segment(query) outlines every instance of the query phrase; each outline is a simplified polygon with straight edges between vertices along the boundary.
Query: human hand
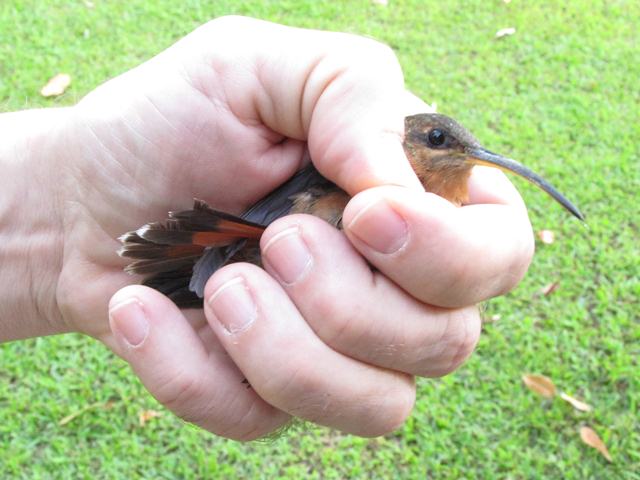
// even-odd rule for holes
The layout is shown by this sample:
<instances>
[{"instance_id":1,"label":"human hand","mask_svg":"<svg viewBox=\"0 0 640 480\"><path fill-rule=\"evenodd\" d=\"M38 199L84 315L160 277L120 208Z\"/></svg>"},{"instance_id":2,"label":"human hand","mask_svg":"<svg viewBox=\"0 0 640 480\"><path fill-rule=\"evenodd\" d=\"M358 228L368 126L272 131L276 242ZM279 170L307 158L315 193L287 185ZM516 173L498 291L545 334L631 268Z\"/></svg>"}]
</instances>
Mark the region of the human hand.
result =
<instances>
[{"instance_id":1,"label":"human hand","mask_svg":"<svg viewBox=\"0 0 640 480\"><path fill-rule=\"evenodd\" d=\"M399 426L412 409L415 391L412 375L435 376L453 371L475 347L481 324L475 303L507 291L523 276L532 254L531 229L520 197L500 173L477 168L471 180L471 205L459 209L421 189L402 151L403 118L422 107L405 92L401 71L391 50L374 42L349 35L299 30L243 18L224 18L209 23L152 60L96 89L72 109L66 142L69 158L63 166L64 255L57 287L57 302L65 327L97 337L129 362L151 393L180 416L218 434L237 439L257 438L283 425L293 415L359 435L381 435ZM312 216L289 216L270 225L261 241L266 272L252 265L233 264L217 272L207 284L204 311L181 311L156 291L135 284L122 271L123 261L115 256L117 236L150 220L164 218L166 211L190 207L194 196L221 210L237 214L291 176L303 164L307 147L319 171L354 196L344 214L345 235ZM109 324L105 309L111 295ZM241 383L246 376L253 388Z\"/></svg>"}]
</instances>

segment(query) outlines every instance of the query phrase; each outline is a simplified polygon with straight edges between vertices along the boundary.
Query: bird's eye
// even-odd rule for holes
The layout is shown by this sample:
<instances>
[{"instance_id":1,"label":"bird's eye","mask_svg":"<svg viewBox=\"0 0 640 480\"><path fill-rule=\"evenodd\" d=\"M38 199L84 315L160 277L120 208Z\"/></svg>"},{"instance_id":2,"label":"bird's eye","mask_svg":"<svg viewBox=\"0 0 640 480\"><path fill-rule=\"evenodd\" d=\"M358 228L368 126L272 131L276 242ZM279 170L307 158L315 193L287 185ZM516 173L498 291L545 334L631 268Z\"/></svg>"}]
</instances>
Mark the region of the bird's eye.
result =
<instances>
[{"instance_id":1,"label":"bird's eye","mask_svg":"<svg viewBox=\"0 0 640 480\"><path fill-rule=\"evenodd\" d=\"M442 130L436 128L428 131L428 141L430 146L437 147L441 146L445 143L446 135Z\"/></svg>"}]
</instances>

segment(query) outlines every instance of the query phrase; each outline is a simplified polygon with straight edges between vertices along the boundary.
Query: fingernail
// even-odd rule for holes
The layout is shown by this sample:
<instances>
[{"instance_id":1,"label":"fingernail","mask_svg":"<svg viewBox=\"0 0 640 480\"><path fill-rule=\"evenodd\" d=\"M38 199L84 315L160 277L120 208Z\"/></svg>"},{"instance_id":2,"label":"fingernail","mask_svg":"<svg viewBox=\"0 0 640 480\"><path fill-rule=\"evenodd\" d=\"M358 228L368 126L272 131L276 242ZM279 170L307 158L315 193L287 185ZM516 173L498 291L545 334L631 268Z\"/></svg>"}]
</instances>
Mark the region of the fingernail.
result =
<instances>
[{"instance_id":1,"label":"fingernail","mask_svg":"<svg viewBox=\"0 0 640 480\"><path fill-rule=\"evenodd\" d=\"M142 304L139 300L135 299L129 299L117 304L110 309L109 314L111 327L114 334L120 337L129 347L136 347L142 344L148 335L149 329L149 324Z\"/></svg>"},{"instance_id":2,"label":"fingernail","mask_svg":"<svg viewBox=\"0 0 640 480\"><path fill-rule=\"evenodd\" d=\"M215 317L226 331L232 334L238 333L248 328L255 320L257 316L257 308L250 291L244 280L239 276L228 281L218 288L211 296L208 301L211 310Z\"/></svg>"},{"instance_id":3,"label":"fingernail","mask_svg":"<svg viewBox=\"0 0 640 480\"><path fill-rule=\"evenodd\" d=\"M300 229L297 225L286 229L272 237L264 248L263 253L267 263L274 269L276 274L282 282L288 285L294 284L302 278L311 268L313 261L312 256L306 244L300 234Z\"/></svg>"},{"instance_id":4,"label":"fingernail","mask_svg":"<svg viewBox=\"0 0 640 480\"><path fill-rule=\"evenodd\" d=\"M351 233L374 250L384 254L390 254L396 252L406 243L408 236L408 226L404 219L395 211L391 208L385 200L379 200L367 206L357 214L347 227Z\"/></svg>"}]
</instances>

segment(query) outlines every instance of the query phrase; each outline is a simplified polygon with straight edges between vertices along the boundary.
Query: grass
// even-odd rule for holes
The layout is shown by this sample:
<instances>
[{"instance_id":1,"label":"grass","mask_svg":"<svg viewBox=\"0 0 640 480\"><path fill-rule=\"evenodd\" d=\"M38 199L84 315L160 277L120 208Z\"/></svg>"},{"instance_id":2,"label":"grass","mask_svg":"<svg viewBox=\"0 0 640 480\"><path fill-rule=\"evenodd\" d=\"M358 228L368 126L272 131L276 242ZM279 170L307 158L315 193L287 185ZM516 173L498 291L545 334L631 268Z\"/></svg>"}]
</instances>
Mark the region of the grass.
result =
<instances>
[{"instance_id":1,"label":"grass","mask_svg":"<svg viewBox=\"0 0 640 480\"><path fill-rule=\"evenodd\" d=\"M551 245L540 245L528 276L514 293L487 303L485 316L501 318L486 325L477 353L459 372L439 380L420 380L416 410L403 428L385 438L366 440L310 426L273 441L244 445L220 439L181 422L156 404L122 362L97 343L77 334L12 343L0 347L0 478L640 478L639 368L640 332L638 308L640 263L637 194L640 189L639 3L628 0L553 2L493 1L393 1L386 8L371 1L321 2L310 0L266 1L92 1L69 1L6 0L0 4L0 108L4 111L72 103L101 82L147 59L209 18L235 12L298 26L347 31L376 37L394 47L404 68L408 87L443 111L462 120L490 149L512 155L546 176L582 208L589 220L585 229L535 189L516 180L530 208L534 230L553 229L558 239ZM526 372L546 373L563 389L595 406L592 413L580 413L558 400L544 400L524 388L519 377ZM43 100L37 92L50 76L62 70L73 75L72 89L58 100ZM587 424L598 430L615 461L612 465L579 441L578 427ZM139 411L157 409L163 414L140 428ZM496 41L493 33L507 26L517 27L516 35ZM551 281L560 281L558 290L547 297L535 293ZM57 424L63 417L96 403L64 426Z\"/></svg>"}]
</instances>

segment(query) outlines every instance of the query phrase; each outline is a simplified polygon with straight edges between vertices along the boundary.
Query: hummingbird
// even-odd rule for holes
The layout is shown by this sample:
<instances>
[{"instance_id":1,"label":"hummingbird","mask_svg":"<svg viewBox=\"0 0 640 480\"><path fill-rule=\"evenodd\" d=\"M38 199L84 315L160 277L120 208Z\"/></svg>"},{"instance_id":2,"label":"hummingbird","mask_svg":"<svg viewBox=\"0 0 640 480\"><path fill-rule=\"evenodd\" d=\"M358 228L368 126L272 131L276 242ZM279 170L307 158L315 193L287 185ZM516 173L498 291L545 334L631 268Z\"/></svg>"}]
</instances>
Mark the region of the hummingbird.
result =
<instances>
[{"instance_id":1,"label":"hummingbird","mask_svg":"<svg viewBox=\"0 0 640 480\"><path fill-rule=\"evenodd\" d=\"M289 214L301 213L315 215L341 230L343 211L350 198L346 192L320 174L310 163L276 189L239 216L215 210L202 201L195 198L192 210L169 212L165 221L149 223L120 237L122 245L117 254L133 261L124 268L127 273L147 276L143 283L162 292L182 308L201 308L205 284L215 271L228 263L242 261L261 265L259 239L268 225L277 219ZM472 134L455 120L442 114L424 113L406 117L403 147L409 162L426 191L436 194L459 206L468 201L468 180L474 165L491 166L517 174L541 188L576 218L584 222L584 217L577 207L543 178L517 161L492 152L484 148Z\"/></svg>"}]
</instances>

